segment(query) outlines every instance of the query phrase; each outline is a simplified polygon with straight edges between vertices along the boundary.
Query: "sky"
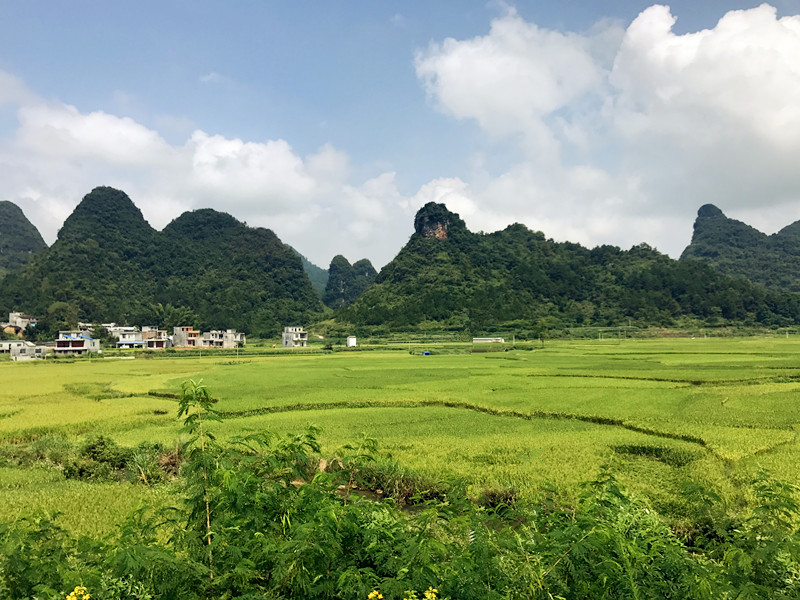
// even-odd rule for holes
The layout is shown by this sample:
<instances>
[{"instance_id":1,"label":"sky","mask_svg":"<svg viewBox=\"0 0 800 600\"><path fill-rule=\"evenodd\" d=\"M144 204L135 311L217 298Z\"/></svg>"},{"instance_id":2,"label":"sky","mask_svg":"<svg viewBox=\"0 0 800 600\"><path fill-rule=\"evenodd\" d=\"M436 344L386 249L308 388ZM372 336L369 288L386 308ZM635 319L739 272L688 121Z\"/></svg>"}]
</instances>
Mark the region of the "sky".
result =
<instances>
[{"instance_id":1,"label":"sky","mask_svg":"<svg viewBox=\"0 0 800 600\"><path fill-rule=\"evenodd\" d=\"M157 230L187 210L213 207L253 226L267 227L322 268L338 253L353 261L368 257L378 269L392 259L413 233L413 214L433 200L460 214L472 231L493 232L517 221L556 240L628 248L643 241L676 259L690 240L697 209L707 202L769 234L800 219L800 0L771 2L682 0L660 5L632 0L486 1L459 0L247 1L162 0L108 1L6 0L0 3L0 199L17 203L49 244L82 197L103 184L124 190Z\"/></svg>"}]
</instances>

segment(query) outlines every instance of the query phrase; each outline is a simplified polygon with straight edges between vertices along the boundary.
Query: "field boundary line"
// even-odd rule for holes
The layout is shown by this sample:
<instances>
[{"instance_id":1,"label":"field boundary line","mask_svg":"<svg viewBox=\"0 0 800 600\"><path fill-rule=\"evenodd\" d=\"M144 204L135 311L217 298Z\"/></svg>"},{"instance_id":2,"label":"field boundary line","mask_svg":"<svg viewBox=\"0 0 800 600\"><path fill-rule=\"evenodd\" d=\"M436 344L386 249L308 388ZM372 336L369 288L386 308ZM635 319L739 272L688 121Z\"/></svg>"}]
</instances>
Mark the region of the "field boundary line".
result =
<instances>
[{"instance_id":1,"label":"field boundary line","mask_svg":"<svg viewBox=\"0 0 800 600\"><path fill-rule=\"evenodd\" d=\"M300 411L366 408L405 408L442 407L473 411L492 416L511 417L530 421L536 419L570 420L602 425L618 427L646 435L696 444L716 455L705 440L694 435L660 431L655 429L630 423L617 418L548 411L536 411L526 412L509 409L499 409L461 401L443 400L410 400L406 401L360 400L323 403L301 403L242 410L218 411L223 418L241 418L266 414Z\"/></svg>"},{"instance_id":2,"label":"field boundary line","mask_svg":"<svg viewBox=\"0 0 800 600\"><path fill-rule=\"evenodd\" d=\"M531 373L526 377L581 378L587 378L641 381L647 381L659 383L668 383L683 384L687 386L718 386L741 385L758 385L772 383L800 383L800 374L744 379L720 379L708 380L646 377L641 377L630 375L593 374L585 373Z\"/></svg>"}]
</instances>

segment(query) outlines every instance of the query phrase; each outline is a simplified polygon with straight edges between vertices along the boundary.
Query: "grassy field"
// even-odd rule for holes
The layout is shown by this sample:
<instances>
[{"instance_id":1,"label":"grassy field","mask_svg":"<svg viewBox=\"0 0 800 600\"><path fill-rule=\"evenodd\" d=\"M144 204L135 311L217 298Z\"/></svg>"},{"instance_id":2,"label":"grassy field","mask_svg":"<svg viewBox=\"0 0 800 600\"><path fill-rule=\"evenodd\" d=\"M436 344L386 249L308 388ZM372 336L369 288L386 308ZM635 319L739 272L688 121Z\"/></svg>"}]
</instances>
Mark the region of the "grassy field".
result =
<instances>
[{"instance_id":1,"label":"grassy field","mask_svg":"<svg viewBox=\"0 0 800 600\"><path fill-rule=\"evenodd\" d=\"M568 500L582 483L593 478L608 463L623 483L668 514L680 512L677 498L683 481L699 481L722 492L731 503L746 503L743 483L761 469L768 469L777 479L798 483L800 404L800 339L778 337L562 342L504 352L465 353L466 346L432 345L430 357L398 350L307 354L168 357L131 360L103 359L20 363L0 362L0 443L20 443L56 431L78 440L100 432L129 447L145 441L174 445L180 428L174 399L154 394L176 394L186 379L204 380L226 418L215 428L220 439L261 429L293 433L312 423L322 428L323 455L329 458L364 435L377 439L380 452L417 474L434 479L462 477L475 495L485 489L515 489L524 497L534 498L544 486L554 487ZM107 531L139 502L166 502L170 486L150 488L126 483L95 484L65 479L57 470L1 468L0 477L0 522L37 509L62 512L62 521L73 530Z\"/></svg>"}]
</instances>

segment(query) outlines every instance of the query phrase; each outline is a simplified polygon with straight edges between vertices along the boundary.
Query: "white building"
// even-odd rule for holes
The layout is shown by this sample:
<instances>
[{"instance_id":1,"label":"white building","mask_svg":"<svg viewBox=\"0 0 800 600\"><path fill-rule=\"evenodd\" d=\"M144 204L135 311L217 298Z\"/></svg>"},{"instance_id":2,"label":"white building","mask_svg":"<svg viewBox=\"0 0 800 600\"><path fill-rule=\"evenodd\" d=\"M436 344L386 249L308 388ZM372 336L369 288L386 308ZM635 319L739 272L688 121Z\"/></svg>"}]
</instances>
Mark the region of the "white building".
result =
<instances>
[{"instance_id":1,"label":"white building","mask_svg":"<svg viewBox=\"0 0 800 600\"><path fill-rule=\"evenodd\" d=\"M199 345L206 347L235 348L245 345L246 341L245 334L238 332L234 329L228 329L224 331L220 330L213 330L203 333Z\"/></svg>"},{"instance_id":2,"label":"white building","mask_svg":"<svg viewBox=\"0 0 800 600\"><path fill-rule=\"evenodd\" d=\"M354 336L348 336L346 342L346 347L356 347L357 343L357 338Z\"/></svg>"},{"instance_id":3,"label":"white building","mask_svg":"<svg viewBox=\"0 0 800 600\"><path fill-rule=\"evenodd\" d=\"M10 312L9 315L9 325L19 328L23 330L30 324L36 325L36 319L32 316L24 314L20 312Z\"/></svg>"},{"instance_id":4,"label":"white building","mask_svg":"<svg viewBox=\"0 0 800 600\"><path fill-rule=\"evenodd\" d=\"M119 340L123 340L123 334L126 334L126 339L131 339L129 334L139 333L135 326L120 326L113 323L103 324L103 325L111 336L115 337Z\"/></svg>"},{"instance_id":5,"label":"white building","mask_svg":"<svg viewBox=\"0 0 800 600\"><path fill-rule=\"evenodd\" d=\"M10 356L11 360L18 361L45 359L47 348L28 341L13 345L10 351Z\"/></svg>"},{"instance_id":6,"label":"white building","mask_svg":"<svg viewBox=\"0 0 800 600\"><path fill-rule=\"evenodd\" d=\"M282 336L283 347L307 347L307 332L305 332L302 326L291 326L289 327L285 327Z\"/></svg>"},{"instance_id":7,"label":"white building","mask_svg":"<svg viewBox=\"0 0 800 600\"><path fill-rule=\"evenodd\" d=\"M91 353L95 352L98 353L102 352L99 340L92 338L81 331L60 331L53 350L55 355L78 355Z\"/></svg>"},{"instance_id":8,"label":"white building","mask_svg":"<svg viewBox=\"0 0 800 600\"><path fill-rule=\"evenodd\" d=\"M125 330L117 331L115 334L119 340L115 343L117 348L144 348L146 344L141 332L132 327L131 326L132 331Z\"/></svg>"},{"instance_id":9,"label":"white building","mask_svg":"<svg viewBox=\"0 0 800 600\"><path fill-rule=\"evenodd\" d=\"M0 353L10 353L16 348L23 347L27 343L31 343L20 340L0 340Z\"/></svg>"}]
</instances>

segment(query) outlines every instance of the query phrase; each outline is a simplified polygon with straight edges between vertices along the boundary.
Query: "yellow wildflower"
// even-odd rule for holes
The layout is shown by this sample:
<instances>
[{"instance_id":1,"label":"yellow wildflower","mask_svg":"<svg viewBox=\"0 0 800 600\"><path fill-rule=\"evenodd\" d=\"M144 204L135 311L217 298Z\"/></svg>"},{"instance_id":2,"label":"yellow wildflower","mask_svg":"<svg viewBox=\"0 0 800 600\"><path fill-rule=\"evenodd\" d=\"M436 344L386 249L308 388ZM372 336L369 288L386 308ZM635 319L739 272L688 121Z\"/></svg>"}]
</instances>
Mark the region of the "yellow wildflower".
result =
<instances>
[{"instance_id":1,"label":"yellow wildflower","mask_svg":"<svg viewBox=\"0 0 800 600\"><path fill-rule=\"evenodd\" d=\"M76 586L73 591L66 595L66 600L90 600L90 595L86 587L82 586Z\"/></svg>"},{"instance_id":2,"label":"yellow wildflower","mask_svg":"<svg viewBox=\"0 0 800 600\"><path fill-rule=\"evenodd\" d=\"M378 590L374 590L368 594L368 600L383 600L383 596Z\"/></svg>"}]
</instances>

